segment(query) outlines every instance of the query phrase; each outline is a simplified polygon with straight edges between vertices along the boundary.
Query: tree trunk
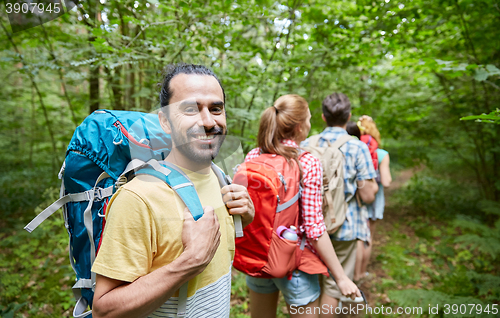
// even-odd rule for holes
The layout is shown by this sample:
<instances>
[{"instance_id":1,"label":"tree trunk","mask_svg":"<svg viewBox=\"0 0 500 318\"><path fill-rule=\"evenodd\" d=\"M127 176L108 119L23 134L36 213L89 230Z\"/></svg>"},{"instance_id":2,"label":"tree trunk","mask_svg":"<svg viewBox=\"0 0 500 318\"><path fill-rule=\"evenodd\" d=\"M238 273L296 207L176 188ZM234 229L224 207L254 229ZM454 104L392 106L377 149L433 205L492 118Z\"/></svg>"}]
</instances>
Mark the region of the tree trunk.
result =
<instances>
[{"instance_id":1,"label":"tree trunk","mask_svg":"<svg viewBox=\"0 0 500 318\"><path fill-rule=\"evenodd\" d=\"M99 96L100 94L99 89L100 91L99 82L99 69L101 69L97 66L91 65L89 75L90 73L89 82L89 97L90 103L89 114L93 113L95 110L99 109Z\"/></svg>"}]
</instances>

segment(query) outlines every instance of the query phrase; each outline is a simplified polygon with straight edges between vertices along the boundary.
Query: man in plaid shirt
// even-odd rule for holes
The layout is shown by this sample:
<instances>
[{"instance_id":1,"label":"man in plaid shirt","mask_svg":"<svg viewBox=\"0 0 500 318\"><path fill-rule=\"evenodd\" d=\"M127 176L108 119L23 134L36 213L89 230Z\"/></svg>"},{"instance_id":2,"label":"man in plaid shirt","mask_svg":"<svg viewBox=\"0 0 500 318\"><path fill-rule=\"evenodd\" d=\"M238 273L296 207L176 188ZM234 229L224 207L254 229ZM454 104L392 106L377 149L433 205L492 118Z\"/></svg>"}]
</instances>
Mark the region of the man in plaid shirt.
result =
<instances>
[{"instance_id":1,"label":"man in plaid shirt","mask_svg":"<svg viewBox=\"0 0 500 318\"><path fill-rule=\"evenodd\" d=\"M349 278L353 280L356 255L357 239L368 243L370 236L368 225L368 216L367 209L359 205L354 196L357 190L362 201L369 204L374 201L378 186L374 180L376 176L369 150L366 144L356 139L352 139L339 148L345 156L344 169L344 182L345 198L348 203L348 209L346 213L346 220L336 233L331 235L332 243L344 270ZM351 117L351 105L347 96L341 93L335 93L323 99L322 108L323 112L322 117L328 126L320 135L319 146L324 147L328 146L326 140L333 144L340 136L347 135L346 126ZM327 278L324 285L324 292L321 299L322 305L326 304L331 308L336 308L339 300L342 295L332 278ZM303 147L308 146L308 139L301 143Z\"/></svg>"}]
</instances>

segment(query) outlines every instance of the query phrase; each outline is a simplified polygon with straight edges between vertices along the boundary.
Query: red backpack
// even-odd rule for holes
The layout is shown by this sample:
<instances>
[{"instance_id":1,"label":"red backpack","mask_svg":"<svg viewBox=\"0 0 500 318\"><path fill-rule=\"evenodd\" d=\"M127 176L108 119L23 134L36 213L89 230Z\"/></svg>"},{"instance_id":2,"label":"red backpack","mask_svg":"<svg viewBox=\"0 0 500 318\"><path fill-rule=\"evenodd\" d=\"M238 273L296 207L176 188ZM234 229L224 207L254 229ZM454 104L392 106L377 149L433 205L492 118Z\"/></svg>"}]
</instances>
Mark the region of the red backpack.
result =
<instances>
[{"instance_id":1,"label":"red backpack","mask_svg":"<svg viewBox=\"0 0 500 318\"><path fill-rule=\"evenodd\" d=\"M367 145L369 149L373 164L375 170L378 171L378 156L377 152L378 146L378 142L371 135L365 134L366 135L362 135L360 140L366 144L368 144Z\"/></svg>"},{"instance_id":2,"label":"red backpack","mask_svg":"<svg viewBox=\"0 0 500 318\"><path fill-rule=\"evenodd\" d=\"M260 156L240 165L233 179L234 183L246 186L254 204L256 213L253 222L244 228L244 236L236 239L236 248L233 266L240 271L254 277L269 278L281 278L291 274L297 268L311 274L327 272L326 266L309 250L304 248L305 240L305 233L299 247L296 241L287 240L278 235L277 230L280 225L288 228L292 225L299 229L300 205L299 201L300 193L300 170L296 162L292 160L290 165L284 157L274 154L261 154Z\"/></svg>"}]
</instances>

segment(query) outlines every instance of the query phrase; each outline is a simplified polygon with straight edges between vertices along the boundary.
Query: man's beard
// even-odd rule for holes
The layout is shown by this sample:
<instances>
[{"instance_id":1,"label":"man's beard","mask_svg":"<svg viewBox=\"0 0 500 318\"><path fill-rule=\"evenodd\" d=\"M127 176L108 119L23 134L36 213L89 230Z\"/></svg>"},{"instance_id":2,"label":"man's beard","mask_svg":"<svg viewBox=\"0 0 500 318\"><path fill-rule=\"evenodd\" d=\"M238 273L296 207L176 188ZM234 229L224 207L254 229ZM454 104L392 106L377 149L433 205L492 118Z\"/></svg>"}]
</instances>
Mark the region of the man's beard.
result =
<instances>
[{"instance_id":1,"label":"man's beard","mask_svg":"<svg viewBox=\"0 0 500 318\"><path fill-rule=\"evenodd\" d=\"M208 164L217 157L222 144L225 140L226 132L220 126L215 126L208 131L204 127L194 126L187 130L185 134L179 133L172 131L171 136L176 149L186 157L197 163L204 164ZM216 143L210 144L195 145L196 141L188 141L196 135L201 135L203 134L209 135L211 134L215 135Z\"/></svg>"}]
</instances>

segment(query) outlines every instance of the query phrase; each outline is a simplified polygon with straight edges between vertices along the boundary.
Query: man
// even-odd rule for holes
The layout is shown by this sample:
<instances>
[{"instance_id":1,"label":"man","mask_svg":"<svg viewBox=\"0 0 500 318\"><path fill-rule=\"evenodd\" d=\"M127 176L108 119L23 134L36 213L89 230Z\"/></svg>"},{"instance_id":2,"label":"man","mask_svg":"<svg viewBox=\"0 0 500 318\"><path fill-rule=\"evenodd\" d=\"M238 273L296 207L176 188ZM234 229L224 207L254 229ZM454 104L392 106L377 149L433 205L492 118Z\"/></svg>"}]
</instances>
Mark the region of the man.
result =
<instances>
[{"instance_id":1,"label":"man","mask_svg":"<svg viewBox=\"0 0 500 318\"><path fill-rule=\"evenodd\" d=\"M97 273L96 286L93 305L93 317L147 317L177 317L180 287L188 281L186 317L229 317L231 263L234 253L234 227L231 215L241 215L244 227L253 220L254 207L245 187L238 185L225 186L221 191L217 178L210 167L211 161L217 154L227 132L224 91L214 73L205 67L197 65L179 65L172 68L165 77L160 97L162 109L159 113L160 124L166 133L172 135L172 150L165 160L179 167L194 183L205 213L199 220L195 221L179 197L161 180L141 174L120 188L110 201L103 240L92 270Z\"/></svg>"},{"instance_id":2,"label":"man","mask_svg":"<svg viewBox=\"0 0 500 318\"><path fill-rule=\"evenodd\" d=\"M352 139L339 148L345 156L344 169L344 189L348 208L346 214L346 220L337 232L331 235L333 245L338 257L347 276L352 280L354 273L356 254L356 246L357 240L368 242L370 234L367 224L368 217L366 209L361 207L355 197L356 190L364 203L370 203L374 201L378 186L374 179L376 175L368 148L366 144L356 139ZM322 119L326 122L328 127L320 134L319 146L326 147L328 142L333 143L340 137L347 134L346 127L351 117L351 105L347 96L341 93L335 93L326 97L322 103ZM322 308L336 308L342 295L334 281L330 277L325 280L323 292L321 299ZM328 314L324 310L321 317L329 317L334 316L334 310L329 310ZM302 146L308 146L308 140L304 140Z\"/></svg>"}]
</instances>

